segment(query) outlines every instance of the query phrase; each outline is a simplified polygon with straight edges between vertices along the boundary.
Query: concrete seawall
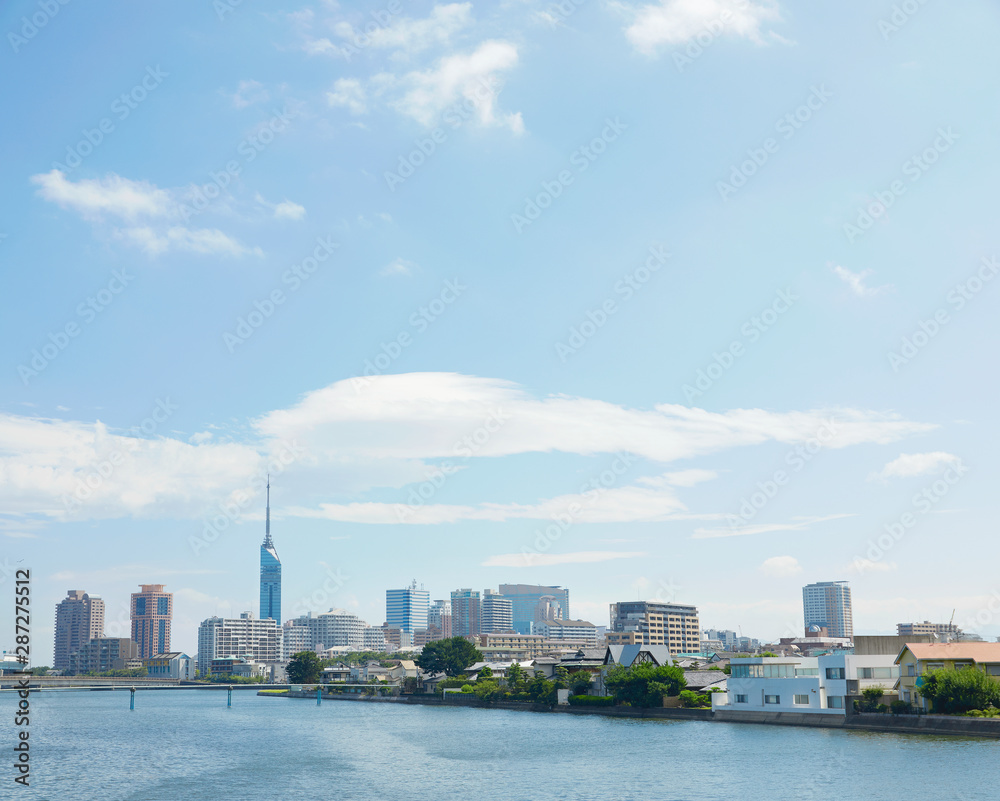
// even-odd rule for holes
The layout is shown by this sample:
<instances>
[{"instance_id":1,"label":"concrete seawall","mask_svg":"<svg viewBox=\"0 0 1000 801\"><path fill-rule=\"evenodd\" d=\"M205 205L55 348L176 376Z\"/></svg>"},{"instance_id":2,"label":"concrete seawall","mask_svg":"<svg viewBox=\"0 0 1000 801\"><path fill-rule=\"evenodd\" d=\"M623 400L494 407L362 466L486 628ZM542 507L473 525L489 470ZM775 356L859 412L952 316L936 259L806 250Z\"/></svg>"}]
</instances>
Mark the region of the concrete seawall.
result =
<instances>
[{"instance_id":1,"label":"concrete seawall","mask_svg":"<svg viewBox=\"0 0 1000 801\"><path fill-rule=\"evenodd\" d=\"M673 708L653 708L647 709L628 707L552 706L545 704L506 701L487 703L466 694L450 693L446 702L435 696L419 696L373 697L350 694L323 695L323 701L349 701L365 703L390 703L456 707L492 708L516 711L631 718L747 724L793 726L865 731L1000 738L1000 719L990 719L934 715L894 716L890 714L856 714L848 716L786 712L766 712ZM290 697L316 700L315 691L270 697Z\"/></svg>"}]
</instances>

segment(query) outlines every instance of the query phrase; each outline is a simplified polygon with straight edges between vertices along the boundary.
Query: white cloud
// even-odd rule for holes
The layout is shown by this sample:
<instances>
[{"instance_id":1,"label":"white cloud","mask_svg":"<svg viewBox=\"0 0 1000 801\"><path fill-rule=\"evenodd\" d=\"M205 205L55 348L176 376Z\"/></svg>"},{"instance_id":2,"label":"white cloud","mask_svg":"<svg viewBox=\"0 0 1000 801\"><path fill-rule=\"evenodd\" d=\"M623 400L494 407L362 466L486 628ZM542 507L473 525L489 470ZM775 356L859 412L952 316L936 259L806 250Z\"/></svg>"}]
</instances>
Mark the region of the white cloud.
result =
<instances>
[{"instance_id":1,"label":"white cloud","mask_svg":"<svg viewBox=\"0 0 1000 801\"><path fill-rule=\"evenodd\" d=\"M367 109L366 91L359 80L351 78L342 78L335 81L332 91L327 93L328 104L335 107L340 106L348 108L352 114L357 115L365 114Z\"/></svg>"},{"instance_id":2,"label":"white cloud","mask_svg":"<svg viewBox=\"0 0 1000 801\"><path fill-rule=\"evenodd\" d=\"M412 274L417 265L410 261L401 258L397 258L379 271L380 275L384 276L403 275L408 276Z\"/></svg>"},{"instance_id":3,"label":"white cloud","mask_svg":"<svg viewBox=\"0 0 1000 801\"><path fill-rule=\"evenodd\" d=\"M895 459L884 466L880 472L869 474L869 480L896 478L905 478L921 476L939 472L945 467L960 464L961 460L958 456L944 452L932 452L928 453L901 454Z\"/></svg>"},{"instance_id":4,"label":"white cloud","mask_svg":"<svg viewBox=\"0 0 1000 801\"><path fill-rule=\"evenodd\" d=\"M732 35L762 44L761 26L768 21L781 21L777 5L751 2L747 0L662 0L657 4L638 7L624 6L632 21L626 30L626 36L635 49L646 55L654 55L661 46L687 44L701 35Z\"/></svg>"},{"instance_id":5,"label":"white cloud","mask_svg":"<svg viewBox=\"0 0 1000 801\"><path fill-rule=\"evenodd\" d=\"M855 273L839 265L833 265L832 270L841 280L845 282L854 294L860 297L872 297L890 288L889 285L873 288L865 285L865 279L872 274L872 270L865 270L859 273Z\"/></svg>"},{"instance_id":6,"label":"white cloud","mask_svg":"<svg viewBox=\"0 0 1000 801\"><path fill-rule=\"evenodd\" d=\"M276 219L289 219L296 220L300 219L305 215L306 211L305 207L287 199L277 204L274 208L274 215Z\"/></svg>"},{"instance_id":7,"label":"white cloud","mask_svg":"<svg viewBox=\"0 0 1000 801\"><path fill-rule=\"evenodd\" d=\"M778 578L793 576L802 572L802 568L797 559L791 556L777 556L766 559L760 566L759 571L768 576Z\"/></svg>"},{"instance_id":8,"label":"white cloud","mask_svg":"<svg viewBox=\"0 0 1000 801\"><path fill-rule=\"evenodd\" d=\"M241 109L257 103L267 101L270 97L268 91L264 88L262 84L254 80L242 80L239 84L236 92L230 96L234 107Z\"/></svg>"},{"instance_id":9,"label":"white cloud","mask_svg":"<svg viewBox=\"0 0 1000 801\"><path fill-rule=\"evenodd\" d=\"M874 561L866 558L859 558L847 566L848 571L864 575L863 574L871 572L891 572L896 570L898 566L895 562Z\"/></svg>"},{"instance_id":10,"label":"white cloud","mask_svg":"<svg viewBox=\"0 0 1000 801\"><path fill-rule=\"evenodd\" d=\"M432 69L411 72L397 80L391 76L382 76L379 80L384 87L400 86L403 95L390 104L397 110L430 128L446 110L463 105L473 113L479 124L485 127L499 126L508 128L515 134L523 133L524 127L520 113L501 113L497 107L497 97L501 85L500 74L512 69L519 63L517 46L505 41L491 40L480 44L472 53L445 56Z\"/></svg>"},{"instance_id":11,"label":"white cloud","mask_svg":"<svg viewBox=\"0 0 1000 801\"><path fill-rule=\"evenodd\" d=\"M619 559L633 558L645 556L644 552L627 552L591 551L559 554L542 554L530 552L495 555L489 558L481 564L486 567L545 567L562 564L599 563Z\"/></svg>"},{"instance_id":12,"label":"white cloud","mask_svg":"<svg viewBox=\"0 0 1000 801\"><path fill-rule=\"evenodd\" d=\"M181 205L190 189L161 189L146 181L133 181L112 173L101 179L82 179L76 182L71 181L59 169L32 176L31 181L39 186L38 193L44 199L76 212L89 221L98 222L114 217L126 224L124 228L112 228L112 236L135 245L153 257L172 250L209 255L241 256L251 254L262 255L260 249L247 247L218 229L193 229L181 224Z\"/></svg>"},{"instance_id":13,"label":"white cloud","mask_svg":"<svg viewBox=\"0 0 1000 801\"><path fill-rule=\"evenodd\" d=\"M832 520L856 516L852 513L842 513L820 517L797 517L792 519L798 522L780 524L776 523L769 523L697 529L693 535L694 539L722 538L751 535L780 531L800 531L807 530L811 525Z\"/></svg>"},{"instance_id":14,"label":"white cloud","mask_svg":"<svg viewBox=\"0 0 1000 801\"><path fill-rule=\"evenodd\" d=\"M423 19L400 18L387 27L376 28L368 37L369 46L396 50L408 54L414 54L432 47L440 48L448 45L453 35L472 24L471 3L455 3L435 6L428 17ZM359 34L349 25L337 32L345 38L353 39Z\"/></svg>"}]
</instances>

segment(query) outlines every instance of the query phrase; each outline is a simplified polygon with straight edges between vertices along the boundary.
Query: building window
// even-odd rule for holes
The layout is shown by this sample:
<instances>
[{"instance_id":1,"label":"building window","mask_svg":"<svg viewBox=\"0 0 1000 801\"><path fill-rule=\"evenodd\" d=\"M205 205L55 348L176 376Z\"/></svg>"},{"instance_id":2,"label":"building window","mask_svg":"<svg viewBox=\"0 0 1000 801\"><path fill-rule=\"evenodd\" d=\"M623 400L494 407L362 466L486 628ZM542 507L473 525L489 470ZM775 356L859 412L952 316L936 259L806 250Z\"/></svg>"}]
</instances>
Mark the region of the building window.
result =
<instances>
[{"instance_id":1,"label":"building window","mask_svg":"<svg viewBox=\"0 0 1000 801\"><path fill-rule=\"evenodd\" d=\"M844 709L844 698L839 696L829 696L827 700L827 707L831 709Z\"/></svg>"},{"instance_id":2,"label":"building window","mask_svg":"<svg viewBox=\"0 0 1000 801\"><path fill-rule=\"evenodd\" d=\"M764 703L770 705L776 705L780 704L780 695L764 695Z\"/></svg>"},{"instance_id":3,"label":"building window","mask_svg":"<svg viewBox=\"0 0 1000 801\"><path fill-rule=\"evenodd\" d=\"M748 696L744 694L737 694L735 697L735 702L738 703L744 704L748 703Z\"/></svg>"},{"instance_id":4,"label":"building window","mask_svg":"<svg viewBox=\"0 0 1000 801\"><path fill-rule=\"evenodd\" d=\"M1000 676L1000 664L986 666L986 671L988 675L996 676Z\"/></svg>"},{"instance_id":5,"label":"building window","mask_svg":"<svg viewBox=\"0 0 1000 801\"><path fill-rule=\"evenodd\" d=\"M157 614L161 616L166 616L169 614L168 609L169 599L165 597L161 597L157 599Z\"/></svg>"},{"instance_id":6,"label":"building window","mask_svg":"<svg viewBox=\"0 0 1000 801\"><path fill-rule=\"evenodd\" d=\"M810 698L808 694L794 694L794 704L799 705L809 705L810 701Z\"/></svg>"},{"instance_id":7,"label":"building window","mask_svg":"<svg viewBox=\"0 0 1000 801\"><path fill-rule=\"evenodd\" d=\"M893 669L886 667L868 667L857 669L858 679L886 679L893 678Z\"/></svg>"},{"instance_id":8,"label":"building window","mask_svg":"<svg viewBox=\"0 0 1000 801\"><path fill-rule=\"evenodd\" d=\"M146 613L146 598L141 597L136 599L136 605L135 607L137 616L144 616Z\"/></svg>"},{"instance_id":9,"label":"building window","mask_svg":"<svg viewBox=\"0 0 1000 801\"><path fill-rule=\"evenodd\" d=\"M915 676L915 669L916 667L914 663L909 663L907 666L907 676L911 677Z\"/></svg>"},{"instance_id":10,"label":"building window","mask_svg":"<svg viewBox=\"0 0 1000 801\"><path fill-rule=\"evenodd\" d=\"M844 672L844 668L826 668L826 678L833 680L841 680L845 678Z\"/></svg>"}]
</instances>

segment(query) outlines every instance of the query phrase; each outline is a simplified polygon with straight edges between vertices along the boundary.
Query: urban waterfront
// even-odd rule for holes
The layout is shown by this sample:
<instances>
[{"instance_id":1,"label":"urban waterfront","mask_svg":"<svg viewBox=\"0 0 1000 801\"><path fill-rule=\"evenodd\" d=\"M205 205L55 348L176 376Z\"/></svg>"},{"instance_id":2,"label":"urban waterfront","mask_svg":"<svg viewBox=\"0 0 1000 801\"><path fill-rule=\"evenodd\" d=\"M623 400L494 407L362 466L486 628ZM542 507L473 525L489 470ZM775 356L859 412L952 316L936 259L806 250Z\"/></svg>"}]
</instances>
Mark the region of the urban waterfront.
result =
<instances>
[{"instance_id":1,"label":"urban waterfront","mask_svg":"<svg viewBox=\"0 0 1000 801\"><path fill-rule=\"evenodd\" d=\"M32 694L32 779L30 789L18 797L65 801L201 801L274 799L448 799L482 795L490 799L545 801L552 799L664 799L690 801L823 798L885 801L951 798L961 801L996 798L1000 742L976 739L805 729L779 726L623 719L464 708L411 707L392 703L300 700L261 697L248 690L234 693L233 708L226 708L226 692L173 690L137 692L135 711L130 713L128 692L56 692ZM0 696L0 715L13 715L14 695Z\"/></svg>"}]
</instances>

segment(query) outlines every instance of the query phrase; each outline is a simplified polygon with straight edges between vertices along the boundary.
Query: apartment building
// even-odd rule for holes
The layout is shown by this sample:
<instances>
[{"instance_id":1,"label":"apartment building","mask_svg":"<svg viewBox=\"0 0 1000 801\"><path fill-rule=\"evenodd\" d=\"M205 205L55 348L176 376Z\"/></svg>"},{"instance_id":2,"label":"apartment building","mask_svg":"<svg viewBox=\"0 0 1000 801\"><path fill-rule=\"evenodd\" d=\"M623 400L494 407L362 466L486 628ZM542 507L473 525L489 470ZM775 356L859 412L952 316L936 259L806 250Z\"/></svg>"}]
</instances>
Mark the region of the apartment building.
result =
<instances>
[{"instance_id":1,"label":"apartment building","mask_svg":"<svg viewBox=\"0 0 1000 801\"><path fill-rule=\"evenodd\" d=\"M608 644L627 644L666 645L672 653L697 653L700 647L701 637L697 607L684 605L651 601L628 601L610 605L610 627L608 633ZM612 637L612 634L632 634L629 638ZM628 638L633 642L623 642Z\"/></svg>"}]
</instances>

